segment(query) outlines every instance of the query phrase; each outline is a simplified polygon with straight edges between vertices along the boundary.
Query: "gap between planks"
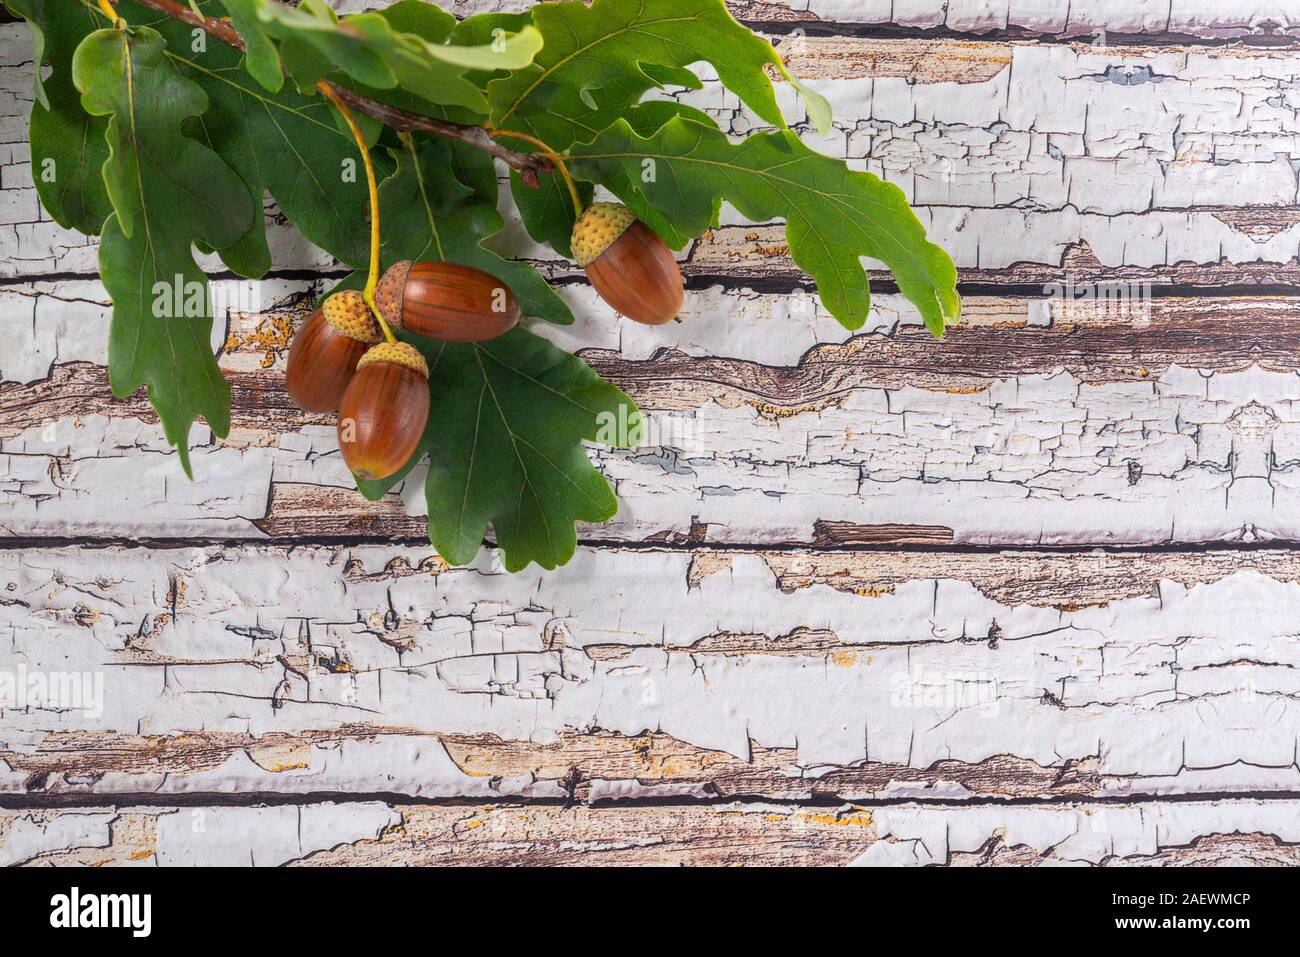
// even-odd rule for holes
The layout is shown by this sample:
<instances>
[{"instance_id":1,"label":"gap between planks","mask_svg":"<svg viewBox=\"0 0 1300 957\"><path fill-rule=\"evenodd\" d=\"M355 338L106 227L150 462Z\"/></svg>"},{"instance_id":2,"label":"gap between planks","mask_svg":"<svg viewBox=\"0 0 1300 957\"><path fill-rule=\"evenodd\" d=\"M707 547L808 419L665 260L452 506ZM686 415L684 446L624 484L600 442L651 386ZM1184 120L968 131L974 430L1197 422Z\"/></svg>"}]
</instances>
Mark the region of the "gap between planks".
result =
<instances>
[{"instance_id":1,"label":"gap between planks","mask_svg":"<svg viewBox=\"0 0 1300 957\"><path fill-rule=\"evenodd\" d=\"M760 794L735 793L715 798L693 798L681 795L608 797L590 801L545 797L504 796L490 801L478 796L424 797L398 792L355 792L335 791L301 792L261 791L234 793L215 791L171 793L133 792L38 794L0 794L0 810L14 811L119 808L124 807L179 808L213 807L236 808L378 803L435 808L513 808L664 809L720 808L738 803L758 803L784 808L894 808L914 806L958 811L985 808L1013 807L1044 808L1090 805L1113 806L1263 802L1277 804L1300 801L1300 791L1264 791L1236 790L1215 792L1131 793L1108 795L1051 795L1015 797L975 796L964 798L930 798L912 795L893 798L846 798L828 794L793 798Z\"/></svg>"},{"instance_id":2,"label":"gap between planks","mask_svg":"<svg viewBox=\"0 0 1300 957\"><path fill-rule=\"evenodd\" d=\"M933 543L906 540L908 536L938 527L898 526L896 535L881 535L872 541L851 540L817 545L795 542L704 541L687 538L659 540L618 539L579 535L576 543L579 550L688 553L766 553L806 555L810 557L862 553L885 554L892 553L990 557L1030 554L1046 556L1073 555L1204 555L1246 553L1300 554L1300 539L1247 542L1220 540L1134 544L988 544L959 542ZM425 534L397 535L375 534L269 536L265 538L185 536L170 537L76 536L0 536L0 552L68 548L111 549L115 548L160 551L197 548L320 547L415 546L432 548ZM489 537L481 542L483 548L496 548L495 540Z\"/></svg>"},{"instance_id":3,"label":"gap between planks","mask_svg":"<svg viewBox=\"0 0 1300 957\"><path fill-rule=\"evenodd\" d=\"M1257 282L1217 281L1204 284L1181 280L1153 283L1141 293L1152 299L1170 299L1271 298L1300 296L1300 272L1295 272L1296 282L1262 280ZM752 275L692 271L689 260L682 263L685 288L689 291L702 291L719 288L723 291L778 295L794 292L815 292L816 284L805 275ZM1028 281L999 281L979 271L959 269L958 293L964 297L1040 300L1045 298L1044 283ZM227 270L215 270L205 273L210 281L237 282L288 282L335 283L353 274L351 269L321 269L290 268L271 270L253 281ZM99 274L68 271L32 275L0 276L0 290L11 288L20 291L38 284L56 285L67 282L97 282ZM871 295L899 295L898 285L889 272L869 270ZM573 273L548 276L547 282L554 287L584 288L590 285L584 275ZM1281 271L1286 264L1263 263L1289 277L1292 273ZM546 265L539 262L538 268L545 271Z\"/></svg>"}]
</instances>

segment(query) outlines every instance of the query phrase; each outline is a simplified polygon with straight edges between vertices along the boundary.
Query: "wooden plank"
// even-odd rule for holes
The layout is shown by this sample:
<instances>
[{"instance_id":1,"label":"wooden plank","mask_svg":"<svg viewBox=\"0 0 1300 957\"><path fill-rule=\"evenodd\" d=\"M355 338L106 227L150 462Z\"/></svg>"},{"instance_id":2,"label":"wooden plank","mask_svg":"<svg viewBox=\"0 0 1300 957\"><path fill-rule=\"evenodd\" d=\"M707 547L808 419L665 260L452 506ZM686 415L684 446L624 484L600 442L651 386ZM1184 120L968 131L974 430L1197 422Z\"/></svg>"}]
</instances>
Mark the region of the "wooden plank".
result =
<instances>
[{"instance_id":1,"label":"wooden plank","mask_svg":"<svg viewBox=\"0 0 1300 957\"><path fill-rule=\"evenodd\" d=\"M1174 283L1295 285L1300 281L1300 224L1295 215L1300 144L1292 124L1300 80L1300 50L1199 47L1105 47L1012 41L975 44L960 40L785 37L780 50L836 108L836 128L824 138L806 132L809 143L900 185L935 239L951 252L966 281L1093 282L1102 278ZM0 84L0 181L5 187L0 213L0 275L11 277L95 273L95 241L59 229L40 211L31 181L25 121L31 98L30 52L24 26L0 24L0 61L13 65ZM747 225L728 211L721 228L700 241L685 256L688 275L757 277L788 282L798 278L779 228ZM708 110L736 136L753 131L754 123L731 94L712 81L679 99ZM330 264L323 254L294 239L285 225L275 222L272 237L277 269L318 269ZM557 275L573 275L572 266L531 242L515 220L502 241L506 251L535 260ZM789 87L779 92L790 116L801 115Z\"/></svg>"},{"instance_id":2,"label":"wooden plank","mask_svg":"<svg viewBox=\"0 0 1300 957\"><path fill-rule=\"evenodd\" d=\"M818 768L812 773L801 767L795 748L753 748L745 758L693 745L661 733L563 732L553 741L504 740L493 734L434 734L358 723L330 730L262 734L193 732L159 735L135 735L106 732L55 732L20 750L0 750L0 757L22 781L22 794L57 794L90 792L101 795L246 793L252 787L268 794L369 793L373 789L405 796L497 798L522 796L585 803L649 796L704 800L746 798L791 801L818 799L859 800L902 794L937 794L957 800L987 798L1099 797L1127 782L1097 772L1095 760L1065 761L1057 768L1003 754L978 761L940 760L925 768L872 761ZM446 772L394 782L383 766L385 757L395 764L423 754L447 755Z\"/></svg>"},{"instance_id":3,"label":"wooden plank","mask_svg":"<svg viewBox=\"0 0 1300 957\"><path fill-rule=\"evenodd\" d=\"M277 866L341 844L378 839L388 827L400 826L403 817L397 809L368 802L362 803L247 808L207 807L161 809L147 808L101 808L60 811L0 811L0 864L51 866Z\"/></svg>"},{"instance_id":4,"label":"wooden plank","mask_svg":"<svg viewBox=\"0 0 1300 957\"><path fill-rule=\"evenodd\" d=\"M1293 42L1300 31L1300 19L1295 10L1279 0L1170 0L1087 0L1065 4L1028 2L1024 0L951 0L940 5L919 0L792 0L765 0L755 19L779 18L783 7L806 11L810 32L822 23L840 25L857 24L879 28L893 27L985 35L991 30L1050 37L1099 36L1099 42L1142 36L1216 39L1251 37Z\"/></svg>"},{"instance_id":5,"label":"wooden plank","mask_svg":"<svg viewBox=\"0 0 1300 957\"><path fill-rule=\"evenodd\" d=\"M1139 37L1203 39L1256 38L1285 43L1300 34L1300 15L1282 0L1081 0L1068 3L1044 3L1027 0L947 0L941 4L920 0L727 0L732 15L743 21L769 27L800 27L811 33L848 28L968 33L980 38L1001 30L1016 36L1069 37L1107 35L1113 40ZM532 0L456 0L447 7L461 16L485 12L525 10ZM336 9L349 12L374 6L364 0L335 0Z\"/></svg>"},{"instance_id":6,"label":"wooden plank","mask_svg":"<svg viewBox=\"0 0 1300 957\"><path fill-rule=\"evenodd\" d=\"M880 289L863 335L841 331L800 287L778 225L726 222L685 254L692 285L685 321L656 331L617 321L572 271L511 227L503 246L560 279L580 321L545 333L628 390L654 418L648 447L596 457L625 502L617 522L582 532L591 545L562 571L505 576L486 552L472 569L449 570L421 541L419 483L376 506L360 502L337 461L329 419L298 414L280 388L287 337L327 281L291 278L236 288L259 296L218 333L235 394L235 429L223 444L196 430L198 483L184 483L143 398L112 400L102 370L107 313L92 244L54 228L34 206L23 117L30 104L30 53L18 27L0 26L0 271L0 535L77 543L0 543L0 862L9 863L759 863L1116 864L1296 863L1300 727L1292 638L1300 603L1300 552L1243 544L1296 539L1297 298L1240 294L1300 285L1295 17L1262 4L1077 1L1068 11L1021 3L736 3L737 15L766 23L793 66L835 102L839 126L818 145L899 183L970 282L1019 288L966 298L967 324L934 344L899 297ZM962 545L1241 542L1244 547L1115 551L975 550ZM320 275L334 265L274 226L277 266ZM753 123L714 82L686 98L743 135ZM1182 41L1272 34L1279 46L1229 49ZM1098 282L1127 284L1119 305L1072 300ZM1102 30L1122 45L1028 42ZM974 44L954 34L990 29L998 38ZM1190 287L1152 299L1143 283ZM102 539L164 539L142 549Z\"/></svg>"},{"instance_id":7,"label":"wooden plank","mask_svg":"<svg viewBox=\"0 0 1300 957\"><path fill-rule=\"evenodd\" d=\"M911 805L883 808L732 804L714 806L590 807L433 806L363 802L264 807L100 807L80 809L0 811L0 861L29 865L102 865L251 864L259 866L404 865L774 865L1031 866L1069 864L1091 866L1295 866L1300 860L1296 802L1242 801L1048 807L937 808Z\"/></svg>"},{"instance_id":8,"label":"wooden plank","mask_svg":"<svg viewBox=\"0 0 1300 957\"><path fill-rule=\"evenodd\" d=\"M808 293L772 294L714 288L690 292L683 321L651 329L620 320L584 286L565 286L579 319L572 327L538 329L628 391L650 416L642 448L592 453L625 504L616 521L582 533L602 540L753 544L986 543L1142 544L1299 538L1293 462L1299 434L1294 298L1141 298L1124 302L968 297L966 323L937 343L919 329L898 295L877 295L868 333L853 336L831 321ZM232 317L221 362L234 388L234 429L223 443L198 425L191 438L197 481L185 483L142 395L121 403L108 392L102 362L107 312L102 289L90 282L12 286L0 293L8 309L0 390L0 533L12 537L254 538L333 537L423 538L420 475L380 506L360 499L339 459L330 417L303 415L291 406L281 384L286 345L320 287L305 281L278 281L254 287L263 312Z\"/></svg>"},{"instance_id":9,"label":"wooden plank","mask_svg":"<svg viewBox=\"0 0 1300 957\"><path fill-rule=\"evenodd\" d=\"M586 549L558 572L504 574L487 559L476 568L450 570L420 547L224 546L159 549L111 547L4 550L0 557L0 691L8 693L0 742L0 790L13 794L383 793L418 798L599 800L639 796L823 799L1054 797L1297 791L1300 712L1292 635L1300 606L1300 553L1279 550L1194 553L986 553L849 551L832 553Z\"/></svg>"}]
</instances>

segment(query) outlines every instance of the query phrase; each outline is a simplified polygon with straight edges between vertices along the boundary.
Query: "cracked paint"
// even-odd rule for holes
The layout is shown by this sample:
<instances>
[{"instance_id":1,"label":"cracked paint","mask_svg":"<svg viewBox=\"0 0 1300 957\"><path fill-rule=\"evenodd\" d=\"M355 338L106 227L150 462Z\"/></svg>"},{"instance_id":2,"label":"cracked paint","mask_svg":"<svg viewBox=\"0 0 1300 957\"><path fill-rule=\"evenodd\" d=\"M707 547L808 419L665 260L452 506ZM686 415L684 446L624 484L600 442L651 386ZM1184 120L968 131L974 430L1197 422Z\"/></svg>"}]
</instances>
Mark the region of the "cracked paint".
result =
<instances>
[{"instance_id":1,"label":"cracked paint","mask_svg":"<svg viewBox=\"0 0 1300 957\"><path fill-rule=\"evenodd\" d=\"M963 325L934 343L902 297L881 289L859 334L840 329L801 283L779 224L742 224L732 212L683 254L689 288L682 321L652 329L617 320L567 264L530 241L510 208L500 248L536 263L575 309L575 325L538 329L630 393L658 426L645 448L592 454L624 505L560 571L501 575L484 552L471 568L450 569L425 544L419 475L380 504L362 503L337 457L332 422L293 410L280 389L287 338L340 269L267 212L276 267L296 272L251 285L262 303L213 330L236 405L231 436L221 443L201 424L190 435L197 482L185 482L145 400L111 398L103 369L109 304L97 280L96 243L52 224L37 205L23 128L32 90L30 47L21 24L0 31L0 486L0 568L0 675L82 673L103 679L98 711L48 701L0 709L0 792L19 807L0 811L0 863L77 865L415 863L1142 864L1297 863L1300 732L1294 623L1300 615L1299 436L1294 297L1256 294L1300 282L1299 20L1268 2L1086 2L759 0L728 4L744 22L765 24L790 67L832 101L836 126L808 142L897 184L979 294L964 297ZM709 112L736 136L759 128L706 70L703 90L665 93ZM1139 300L1104 305L1051 293L1101 281L1137 284ZM527 6L515 0L456 0L457 15ZM861 24L890 26L890 38L850 36ZM802 106L782 84L781 107L797 121Z\"/></svg>"}]
</instances>

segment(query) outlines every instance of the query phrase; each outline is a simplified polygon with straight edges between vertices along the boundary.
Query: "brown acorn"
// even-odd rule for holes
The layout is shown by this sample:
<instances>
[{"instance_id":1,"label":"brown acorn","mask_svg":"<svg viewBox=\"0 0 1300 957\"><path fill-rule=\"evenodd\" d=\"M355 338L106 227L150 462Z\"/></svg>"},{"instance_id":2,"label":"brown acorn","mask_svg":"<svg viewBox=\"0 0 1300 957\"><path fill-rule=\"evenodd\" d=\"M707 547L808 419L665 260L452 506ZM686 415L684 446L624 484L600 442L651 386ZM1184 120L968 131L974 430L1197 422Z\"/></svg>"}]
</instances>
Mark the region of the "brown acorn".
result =
<instances>
[{"instance_id":1,"label":"brown acorn","mask_svg":"<svg viewBox=\"0 0 1300 957\"><path fill-rule=\"evenodd\" d=\"M462 342L488 340L509 331L521 318L518 300L500 280L480 270L448 262L404 260L390 267L381 279L375 295L377 305L389 325L434 340Z\"/></svg>"},{"instance_id":2,"label":"brown acorn","mask_svg":"<svg viewBox=\"0 0 1300 957\"><path fill-rule=\"evenodd\" d=\"M359 292L346 290L331 295L294 335L287 362L286 385L288 393L298 407L307 412L328 412L336 410L360 360L371 344L378 342L382 337L376 320Z\"/></svg>"},{"instance_id":3,"label":"brown acorn","mask_svg":"<svg viewBox=\"0 0 1300 957\"><path fill-rule=\"evenodd\" d=\"M625 206L615 203L594 203L578 218L573 230L571 243L576 263L584 268L592 284L603 299L625 316L641 323L662 324L674 318L682 307L684 295L682 275L671 251L663 241Z\"/></svg>"},{"instance_id":4,"label":"brown acorn","mask_svg":"<svg viewBox=\"0 0 1300 957\"><path fill-rule=\"evenodd\" d=\"M423 434L429 413L428 365L420 352L405 342L381 342L368 350L358 363L356 372L344 393L339 411L338 430L339 446L345 463L357 477L368 480L383 479L397 472L413 455Z\"/></svg>"}]
</instances>

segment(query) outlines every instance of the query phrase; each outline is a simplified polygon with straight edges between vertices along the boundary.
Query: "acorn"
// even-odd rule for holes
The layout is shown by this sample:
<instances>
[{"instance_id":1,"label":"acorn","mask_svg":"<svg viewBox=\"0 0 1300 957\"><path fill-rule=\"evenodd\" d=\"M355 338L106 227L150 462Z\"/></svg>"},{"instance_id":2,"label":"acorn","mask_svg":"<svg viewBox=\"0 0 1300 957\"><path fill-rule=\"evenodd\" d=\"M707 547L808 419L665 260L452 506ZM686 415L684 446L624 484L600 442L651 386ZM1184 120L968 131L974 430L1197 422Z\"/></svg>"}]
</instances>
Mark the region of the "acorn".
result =
<instances>
[{"instance_id":1,"label":"acorn","mask_svg":"<svg viewBox=\"0 0 1300 957\"><path fill-rule=\"evenodd\" d=\"M389 325L429 339L458 342L481 341L494 338L510 330L520 319L520 307L513 293L497 278L480 270L448 262L404 260L388 268L375 292L376 304Z\"/></svg>"},{"instance_id":2,"label":"acorn","mask_svg":"<svg viewBox=\"0 0 1300 957\"><path fill-rule=\"evenodd\" d=\"M585 269L592 284L603 299L625 316L641 323L662 324L674 318L682 307L684 294L682 275L671 251L664 242L627 207L617 203L594 203L585 210L575 223L571 243L575 261Z\"/></svg>"},{"instance_id":3,"label":"acorn","mask_svg":"<svg viewBox=\"0 0 1300 957\"><path fill-rule=\"evenodd\" d=\"M336 410L360 360L370 346L383 338L377 323L360 292L345 290L329 296L296 333L289 352L286 374L286 389L298 407L307 412L330 412Z\"/></svg>"},{"instance_id":4,"label":"acorn","mask_svg":"<svg viewBox=\"0 0 1300 957\"><path fill-rule=\"evenodd\" d=\"M419 444L427 422L430 404L427 363L421 353L408 343L385 341L371 347L358 362L356 371L343 396L339 411L338 430L339 446L345 463L358 478L369 480L383 479L395 473L411 458Z\"/></svg>"}]
</instances>

